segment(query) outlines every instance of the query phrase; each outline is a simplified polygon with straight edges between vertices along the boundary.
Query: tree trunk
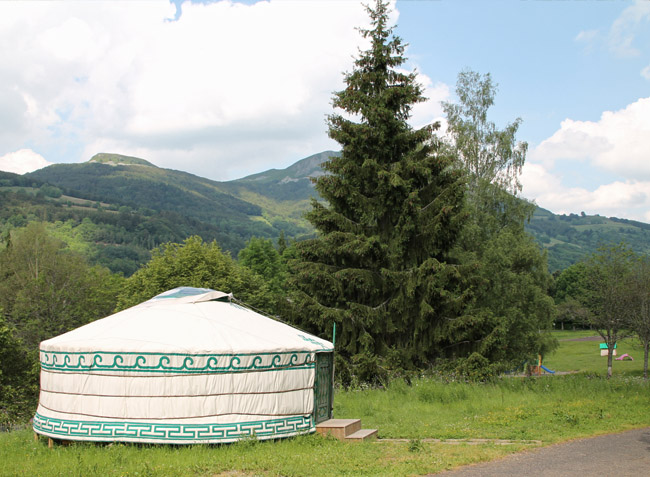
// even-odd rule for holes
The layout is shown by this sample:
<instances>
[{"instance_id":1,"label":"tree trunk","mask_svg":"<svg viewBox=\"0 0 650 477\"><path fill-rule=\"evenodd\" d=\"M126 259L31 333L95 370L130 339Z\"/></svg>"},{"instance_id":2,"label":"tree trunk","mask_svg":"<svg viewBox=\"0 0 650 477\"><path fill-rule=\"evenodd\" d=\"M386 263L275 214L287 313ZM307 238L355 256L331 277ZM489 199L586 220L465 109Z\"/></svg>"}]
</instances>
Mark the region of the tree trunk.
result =
<instances>
[{"instance_id":1,"label":"tree trunk","mask_svg":"<svg viewBox=\"0 0 650 477\"><path fill-rule=\"evenodd\" d=\"M608 342L608 346L607 367L607 379L611 378L612 374L613 352L614 354L614 343L610 346Z\"/></svg>"},{"instance_id":2,"label":"tree trunk","mask_svg":"<svg viewBox=\"0 0 650 477\"><path fill-rule=\"evenodd\" d=\"M650 345L650 341L646 340L643 344L643 379L648 380L648 345Z\"/></svg>"}]
</instances>

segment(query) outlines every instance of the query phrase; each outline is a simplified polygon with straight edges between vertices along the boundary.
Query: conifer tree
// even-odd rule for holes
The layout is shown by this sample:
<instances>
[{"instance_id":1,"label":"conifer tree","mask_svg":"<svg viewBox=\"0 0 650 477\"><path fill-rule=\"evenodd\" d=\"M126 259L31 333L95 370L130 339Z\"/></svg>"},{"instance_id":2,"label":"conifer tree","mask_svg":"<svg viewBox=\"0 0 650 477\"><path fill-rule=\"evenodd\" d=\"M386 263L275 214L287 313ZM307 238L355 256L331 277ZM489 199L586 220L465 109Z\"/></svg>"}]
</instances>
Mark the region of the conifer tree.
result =
<instances>
[{"instance_id":1,"label":"conifer tree","mask_svg":"<svg viewBox=\"0 0 650 477\"><path fill-rule=\"evenodd\" d=\"M389 12L386 2L379 0L368 9L372 28L359 30L371 42L369 50L361 52L351 73L345 75L346 88L334 94L333 105L340 110L328 117L329 135L341 145L341 157L331 157L322 167L329 173L315 180L316 189L325 202L312 201L312 209L307 216L318 232L317 238L297 243L299 258L292 261L293 302L300 325L330 337L333 322L337 323L337 349L348 357L372 357L398 354L405 364L422 364L436 354L440 343L445 340L446 320L459 312L462 298L456 291L459 275L458 267L449 263L449 253L463 224L463 174L453 167L454 160L434 137L435 124L415 130L407 122L413 105L425 100L414 73L406 74L399 69L405 62L404 45L387 24Z\"/></svg>"}]
</instances>

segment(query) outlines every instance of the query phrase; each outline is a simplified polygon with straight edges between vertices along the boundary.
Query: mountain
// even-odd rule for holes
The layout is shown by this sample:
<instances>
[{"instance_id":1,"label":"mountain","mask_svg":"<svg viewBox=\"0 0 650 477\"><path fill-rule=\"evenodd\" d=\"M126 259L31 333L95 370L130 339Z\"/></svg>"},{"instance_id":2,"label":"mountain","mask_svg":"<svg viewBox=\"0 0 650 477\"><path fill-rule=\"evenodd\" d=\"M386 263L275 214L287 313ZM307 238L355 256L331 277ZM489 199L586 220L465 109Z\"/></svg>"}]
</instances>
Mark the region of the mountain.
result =
<instances>
[{"instance_id":1,"label":"mountain","mask_svg":"<svg viewBox=\"0 0 650 477\"><path fill-rule=\"evenodd\" d=\"M302 215L309 207L309 197L316 194L308 176L321 174L320 163L333 153L324 152L304 159L284 170L273 170L229 182L214 181L181 171L160 168L144 159L116 154L101 153L82 164L55 164L23 176L7 173L0 174L0 233L11 227L23 225L37 217L52 223L51 232L69 243L75 242L94 262L129 275L150 257L149 250L162 243L170 241L179 242L191 235L199 235L206 241L217 240L221 247L235 256L252 236L276 239L282 231L288 237L300 238L314 232Z\"/></svg>"},{"instance_id":2,"label":"mountain","mask_svg":"<svg viewBox=\"0 0 650 477\"><path fill-rule=\"evenodd\" d=\"M236 180L220 183L221 188L236 197L261 207L267 220L276 228L284 230L286 235L294 237L304 236L313 233L313 228L304 218L304 213L310 209L310 201L312 197L319 198L311 179L325 174L320 165L330 157L340 155L339 151L326 151L305 158L284 169L272 169Z\"/></svg>"},{"instance_id":3,"label":"mountain","mask_svg":"<svg viewBox=\"0 0 650 477\"><path fill-rule=\"evenodd\" d=\"M51 184L82 198L126 205L136 209L166 210L182 213L188 216L217 225L224 225L224 221L244 222L262 214L262 209L258 206L239 199L221 191L217 182L184 172L160 168L144 160L115 154L98 154L85 163L79 164L55 164L25 175L27 177ZM259 232L267 235L273 232L259 228Z\"/></svg>"},{"instance_id":4,"label":"mountain","mask_svg":"<svg viewBox=\"0 0 650 477\"><path fill-rule=\"evenodd\" d=\"M190 235L199 235L205 240L217 240L221 247L235 256L252 236L276 239L282 230L286 236L299 239L314 234L313 228L304 218L304 213L310 209L310 199L318 196L310 179L325 174L320 165L338 152L327 151L305 158L284 169L272 169L232 181L218 182L180 171L160 168L143 159L115 154L99 153L83 164L56 164L23 176L0 172L0 233L38 217L52 223L53 230L68 241L73 240L93 244L90 255L95 261L128 275L149 258L149 250L161 243L170 241L179 242ZM557 215L538 207L526 228L547 251L550 271L561 270L587 256L602 246L624 241L638 253L650 253L650 224L622 219L583 215Z\"/></svg>"},{"instance_id":5,"label":"mountain","mask_svg":"<svg viewBox=\"0 0 650 477\"><path fill-rule=\"evenodd\" d=\"M239 250L246 240L231 231L186 216L177 212L165 211L156 212L148 209L137 210L125 205L113 204L81 198L68 191L66 195L56 186L23 176L0 172L0 236L4 238L9 230L16 227L22 227L35 220L45 222L49 233L67 243L70 248L85 255L91 263L105 266L114 272L129 276L150 259L150 250L165 242L181 242L190 235L198 235L207 241L215 240L226 250Z\"/></svg>"},{"instance_id":6,"label":"mountain","mask_svg":"<svg viewBox=\"0 0 650 477\"><path fill-rule=\"evenodd\" d=\"M10 228L23 226L33 220L45 221L51 234L65 241L72 248L85 254L92 263L100 264L128 276L149 260L151 249L165 242L181 242L190 235L199 235L206 241L216 240L222 248L235 256L252 236L276 239L283 230L286 236L298 237L311 232L298 212L294 214L295 218L285 217L283 213L266 213L260 205L247 201L228 191L232 186L183 172L160 168L143 159L115 154L102 153L81 164L56 164L23 176L0 171L0 236L4 236ZM278 205L273 199L264 199L275 211L287 206Z\"/></svg>"},{"instance_id":7,"label":"mountain","mask_svg":"<svg viewBox=\"0 0 650 477\"><path fill-rule=\"evenodd\" d=\"M284 169L271 169L267 171L251 175L237 180L224 183L234 193L242 193L243 189L279 201L298 201L308 199L316 194L311 179L325 174L320 165L333 156L339 156L341 152L326 151L307 157Z\"/></svg>"},{"instance_id":8,"label":"mountain","mask_svg":"<svg viewBox=\"0 0 650 477\"><path fill-rule=\"evenodd\" d=\"M72 195L86 199L131 207L136 210L149 209L157 212L166 211L179 213L197 220L218 226L227 231L235 233L242 239L233 252L243 247L245 241L253 235L261 237L277 237L282 230L287 236L298 237L312 233L311 227L303 218L304 211L308 209L310 197L316 195L310 177L324 174L319 165L335 152L327 151L301 160L286 169L274 169L233 181L223 182L214 181L181 171L160 168L143 159L115 154L99 153L83 164L56 164L25 175L27 178L54 185Z\"/></svg>"},{"instance_id":9,"label":"mountain","mask_svg":"<svg viewBox=\"0 0 650 477\"><path fill-rule=\"evenodd\" d=\"M591 254L601 247L624 242L637 253L644 254L650 254L650 224L613 217L609 218L596 215L577 214L557 215L545 209L537 208L530 222L526 228L548 252L548 265L551 272L563 269Z\"/></svg>"}]
</instances>

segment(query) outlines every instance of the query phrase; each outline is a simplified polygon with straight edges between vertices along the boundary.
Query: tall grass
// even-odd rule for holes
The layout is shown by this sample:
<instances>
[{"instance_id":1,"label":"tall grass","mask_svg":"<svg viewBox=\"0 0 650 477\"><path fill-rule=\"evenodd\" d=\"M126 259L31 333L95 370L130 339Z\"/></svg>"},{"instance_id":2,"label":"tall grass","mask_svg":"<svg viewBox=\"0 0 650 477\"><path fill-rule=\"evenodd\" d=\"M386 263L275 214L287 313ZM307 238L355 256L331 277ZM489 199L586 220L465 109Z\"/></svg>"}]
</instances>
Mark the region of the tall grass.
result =
<instances>
[{"instance_id":1,"label":"tall grass","mask_svg":"<svg viewBox=\"0 0 650 477\"><path fill-rule=\"evenodd\" d=\"M480 384L449 382L432 379L419 379L408 385L402 381L394 381L384 390L345 391L337 393L335 411L336 417L351 416L362 418L364 425L380 429L380 436L416 439L435 437L444 439L473 438L540 440L548 443L573 438L650 425L650 388L638 377L623 376L608 380L600 376L568 375L536 378L503 378L495 383Z\"/></svg>"},{"instance_id":2,"label":"tall grass","mask_svg":"<svg viewBox=\"0 0 650 477\"><path fill-rule=\"evenodd\" d=\"M366 475L371 476L422 475L473 462L491 460L522 449L524 445L496 446L491 444L447 446L443 444L421 443L416 447L403 442L373 443L346 443L316 435L310 435L276 441L248 441L227 445L166 446L110 445L98 445L90 443L76 443L69 446L57 446L49 450L45 439L34 442L29 430L0 435L0 476L99 476L103 477L150 476L312 476Z\"/></svg>"}]
</instances>

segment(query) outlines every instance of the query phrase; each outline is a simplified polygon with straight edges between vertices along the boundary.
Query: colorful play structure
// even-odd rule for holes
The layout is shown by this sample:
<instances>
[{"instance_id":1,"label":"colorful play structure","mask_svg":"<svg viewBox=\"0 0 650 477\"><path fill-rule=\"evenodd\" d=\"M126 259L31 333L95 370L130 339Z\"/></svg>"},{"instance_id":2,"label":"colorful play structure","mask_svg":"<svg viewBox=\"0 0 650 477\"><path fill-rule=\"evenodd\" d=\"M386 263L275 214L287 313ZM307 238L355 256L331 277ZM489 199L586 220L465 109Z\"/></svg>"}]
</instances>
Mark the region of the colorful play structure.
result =
<instances>
[{"instance_id":1,"label":"colorful play structure","mask_svg":"<svg viewBox=\"0 0 650 477\"><path fill-rule=\"evenodd\" d=\"M607 356L609 351L608 352L608 348L607 343L600 343L599 347L600 349L600 355L603 356ZM617 349L617 344L615 343L614 347L613 356L617 356L617 352L616 347Z\"/></svg>"},{"instance_id":2,"label":"colorful play structure","mask_svg":"<svg viewBox=\"0 0 650 477\"><path fill-rule=\"evenodd\" d=\"M543 365L542 364L542 356L538 354L538 361L537 365L532 365L528 366L528 374L531 375L535 374L539 376L541 375L543 371L550 374L555 374L555 371L551 370Z\"/></svg>"},{"instance_id":3,"label":"colorful play structure","mask_svg":"<svg viewBox=\"0 0 650 477\"><path fill-rule=\"evenodd\" d=\"M608 354L608 348L606 343L600 343L599 347L601 356L607 356ZM615 360L620 361L629 360L633 361L633 358L627 353L625 353L619 357L615 358ZM617 356L617 344L614 344L613 356Z\"/></svg>"}]
</instances>

